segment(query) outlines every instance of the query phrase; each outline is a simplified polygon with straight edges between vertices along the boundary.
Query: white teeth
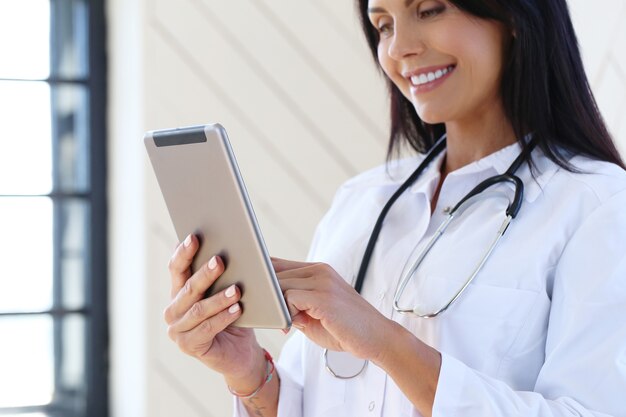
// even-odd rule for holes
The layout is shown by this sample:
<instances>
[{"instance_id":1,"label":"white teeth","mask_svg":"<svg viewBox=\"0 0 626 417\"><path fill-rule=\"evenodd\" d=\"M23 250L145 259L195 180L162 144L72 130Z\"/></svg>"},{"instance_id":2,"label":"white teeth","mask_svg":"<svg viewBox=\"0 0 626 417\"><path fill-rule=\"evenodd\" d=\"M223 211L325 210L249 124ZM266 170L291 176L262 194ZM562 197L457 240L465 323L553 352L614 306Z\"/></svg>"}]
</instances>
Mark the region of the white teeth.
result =
<instances>
[{"instance_id":1,"label":"white teeth","mask_svg":"<svg viewBox=\"0 0 626 417\"><path fill-rule=\"evenodd\" d=\"M414 85L419 86L433 81L442 77L452 70L454 66L451 66L446 68L437 70L438 71L420 74L419 76L415 75L409 78Z\"/></svg>"}]
</instances>

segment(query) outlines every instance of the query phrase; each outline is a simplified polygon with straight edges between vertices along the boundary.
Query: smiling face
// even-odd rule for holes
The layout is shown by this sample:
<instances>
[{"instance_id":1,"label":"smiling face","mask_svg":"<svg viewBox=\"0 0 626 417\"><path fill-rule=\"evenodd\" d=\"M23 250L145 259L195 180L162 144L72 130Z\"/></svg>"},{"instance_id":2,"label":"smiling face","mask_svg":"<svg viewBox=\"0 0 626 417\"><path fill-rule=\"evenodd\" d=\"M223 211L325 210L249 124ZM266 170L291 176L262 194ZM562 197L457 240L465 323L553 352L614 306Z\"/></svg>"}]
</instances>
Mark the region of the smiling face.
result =
<instances>
[{"instance_id":1,"label":"smiling face","mask_svg":"<svg viewBox=\"0 0 626 417\"><path fill-rule=\"evenodd\" d=\"M408 100L412 102L420 118L430 124L470 120L483 112L488 111L494 106L501 106L500 86L505 28L500 23L477 18L462 11L448 1L438 0L369 0L368 11L370 22L379 33L378 56L379 63L386 74Z\"/></svg>"}]
</instances>

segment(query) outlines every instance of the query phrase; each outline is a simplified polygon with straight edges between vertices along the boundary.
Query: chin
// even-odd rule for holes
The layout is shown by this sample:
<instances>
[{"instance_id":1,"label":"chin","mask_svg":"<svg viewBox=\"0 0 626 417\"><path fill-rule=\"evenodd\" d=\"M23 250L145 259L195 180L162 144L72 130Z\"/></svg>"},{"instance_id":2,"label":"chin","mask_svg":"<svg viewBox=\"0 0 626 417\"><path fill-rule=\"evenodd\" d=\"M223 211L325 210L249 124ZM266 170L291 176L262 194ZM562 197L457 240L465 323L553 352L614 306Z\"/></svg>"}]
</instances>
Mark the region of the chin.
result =
<instances>
[{"instance_id":1,"label":"chin","mask_svg":"<svg viewBox=\"0 0 626 417\"><path fill-rule=\"evenodd\" d=\"M445 123L447 119L443 113L439 112L427 111L419 110L416 108L415 110L420 119L425 123L433 125L440 123Z\"/></svg>"},{"instance_id":2,"label":"chin","mask_svg":"<svg viewBox=\"0 0 626 417\"><path fill-rule=\"evenodd\" d=\"M436 124L443 123L447 120L446 116L446 112L442 111L442 109L436 109L429 106L421 106L417 104L414 104L414 107L417 114L422 121L429 124Z\"/></svg>"}]
</instances>

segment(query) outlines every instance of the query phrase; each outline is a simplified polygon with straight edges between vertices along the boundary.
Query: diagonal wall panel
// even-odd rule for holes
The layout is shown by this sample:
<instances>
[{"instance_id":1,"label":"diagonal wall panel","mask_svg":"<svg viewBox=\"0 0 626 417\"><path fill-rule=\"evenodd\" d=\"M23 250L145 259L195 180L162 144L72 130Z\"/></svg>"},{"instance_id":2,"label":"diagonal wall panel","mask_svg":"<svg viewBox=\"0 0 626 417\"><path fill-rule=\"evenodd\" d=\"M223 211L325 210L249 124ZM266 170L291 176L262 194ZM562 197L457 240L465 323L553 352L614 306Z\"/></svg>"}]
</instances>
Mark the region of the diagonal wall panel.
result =
<instances>
[{"instance_id":1,"label":"diagonal wall panel","mask_svg":"<svg viewBox=\"0 0 626 417\"><path fill-rule=\"evenodd\" d=\"M250 66L288 107L293 115L300 122L301 127L314 132L316 140L323 144L326 149L351 168L363 169L348 157L354 150L352 138L358 136L363 146L359 159L372 157L372 165L380 162L380 151L384 151L384 145L379 136L385 131L377 127L376 122L367 121L378 132L373 132L371 128L363 128L363 121L355 116L355 111L340 100L333 86L328 84L300 54L293 52L294 48L288 41L289 33L284 33L261 13L258 5L245 7L245 14L239 4L232 2L211 2L206 0L199 3L197 9L206 19L207 23L219 26L220 32L225 34L229 47L238 51L243 61ZM349 68L344 68L345 74L353 71ZM251 30L256 24L259 30ZM276 54L277 49L284 53Z\"/></svg>"},{"instance_id":2,"label":"diagonal wall panel","mask_svg":"<svg viewBox=\"0 0 626 417\"><path fill-rule=\"evenodd\" d=\"M181 65L162 67L160 71L162 84L149 101L148 113L160 114L158 127L199 124L218 120L228 128L232 144L260 224L270 251L279 256L303 256L308 245L308 237L313 231L317 220L322 214L324 210L322 199L330 196L316 196L307 185L297 180L304 178L295 165L287 166L292 162L272 151L275 145L266 143L259 140L261 136L255 131L242 124L235 112L229 110L224 103L214 99L214 91L185 66ZM158 59L170 62L176 59L176 54L166 44L158 50ZM202 97L192 106L181 105L181 97ZM157 30L156 38L162 38ZM279 192L290 189L289 193ZM188 102L183 98L182 103ZM272 138L265 138L267 142Z\"/></svg>"},{"instance_id":3,"label":"diagonal wall panel","mask_svg":"<svg viewBox=\"0 0 626 417\"><path fill-rule=\"evenodd\" d=\"M346 118L346 112L331 114L331 121L335 121L339 124L352 124L356 126L362 125L371 136L383 146L383 152L386 145L387 132L380 129L380 116L387 113L386 100L384 96L377 95L379 88L372 88L372 81L379 75L364 41L360 39L356 41L340 36L344 31L339 27L316 7L314 2L282 2L278 8L271 0L261 0L251 3L267 20L267 21L290 46L295 56L301 57L303 62L309 69L311 76L319 78L344 105L355 120L356 124Z\"/></svg>"}]
</instances>

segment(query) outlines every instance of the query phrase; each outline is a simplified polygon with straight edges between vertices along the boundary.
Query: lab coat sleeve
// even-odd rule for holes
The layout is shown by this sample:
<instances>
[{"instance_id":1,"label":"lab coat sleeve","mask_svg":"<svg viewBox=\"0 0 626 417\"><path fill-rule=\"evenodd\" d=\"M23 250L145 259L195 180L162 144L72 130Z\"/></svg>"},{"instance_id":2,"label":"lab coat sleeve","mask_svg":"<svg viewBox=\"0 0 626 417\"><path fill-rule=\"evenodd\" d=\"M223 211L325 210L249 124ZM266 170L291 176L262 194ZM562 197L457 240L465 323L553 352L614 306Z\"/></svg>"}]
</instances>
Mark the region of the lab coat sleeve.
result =
<instances>
[{"instance_id":1,"label":"lab coat sleeve","mask_svg":"<svg viewBox=\"0 0 626 417\"><path fill-rule=\"evenodd\" d=\"M515 391L498 379L477 372L451 356L442 353L442 365L433 408L433 417L479 416L484 417L546 417L601 416L626 417L626 192L620 192L603 203L590 214L568 242L557 265L555 274L544 364L540 372L533 392Z\"/></svg>"}]
</instances>

